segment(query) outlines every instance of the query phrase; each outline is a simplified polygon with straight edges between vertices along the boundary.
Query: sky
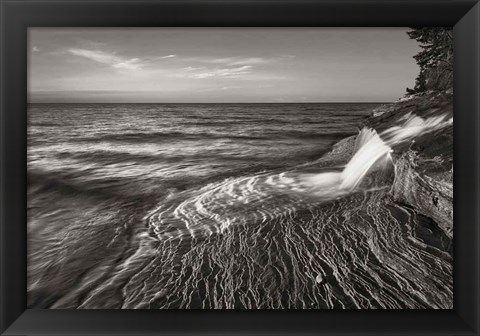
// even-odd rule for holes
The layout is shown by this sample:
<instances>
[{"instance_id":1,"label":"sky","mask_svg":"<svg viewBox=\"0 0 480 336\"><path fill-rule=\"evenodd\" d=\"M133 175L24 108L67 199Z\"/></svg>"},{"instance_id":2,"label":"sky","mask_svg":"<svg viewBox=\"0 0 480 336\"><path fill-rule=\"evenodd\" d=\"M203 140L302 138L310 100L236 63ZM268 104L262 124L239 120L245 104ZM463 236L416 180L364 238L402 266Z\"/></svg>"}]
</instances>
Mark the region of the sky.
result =
<instances>
[{"instance_id":1,"label":"sky","mask_svg":"<svg viewBox=\"0 0 480 336\"><path fill-rule=\"evenodd\" d=\"M420 50L417 43L407 37L406 28L34 28L29 29L29 102L135 102L182 103L261 102L390 102L404 96L406 87L412 87L419 69L412 57Z\"/></svg>"}]
</instances>

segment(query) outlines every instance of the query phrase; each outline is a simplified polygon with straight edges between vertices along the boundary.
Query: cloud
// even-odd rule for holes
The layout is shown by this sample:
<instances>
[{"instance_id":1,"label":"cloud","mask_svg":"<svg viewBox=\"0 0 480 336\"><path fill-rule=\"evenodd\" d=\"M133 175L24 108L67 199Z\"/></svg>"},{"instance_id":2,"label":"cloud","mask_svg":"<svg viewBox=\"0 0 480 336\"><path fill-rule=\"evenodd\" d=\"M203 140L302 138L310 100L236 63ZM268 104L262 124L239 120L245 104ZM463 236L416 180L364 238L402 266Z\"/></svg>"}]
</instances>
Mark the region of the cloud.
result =
<instances>
[{"instance_id":1,"label":"cloud","mask_svg":"<svg viewBox=\"0 0 480 336\"><path fill-rule=\"evenodd\" d=\"M213 86L215 87L211 87L201 88L195 91L198 92L219 92L223 91L232 90L244 89L246 87L244 86Z\"/></svg>"},{"instance_id":2,"label":"cloud","mask_svg":"<svg viewBox=\"0 0 480 336\"><path fill-rule=\"evenodd\" d=\"M233 90L245 88L241 86L224 86L219 89L221 90Z\"/></svg>"},{"instance_id":3,"label":"cloud","mask_svg":"<svg viewBox=\"0 0 480 336\"><path fill-rule=\"evenodd\" d=\"M32 51L35 52L39 52L40 50L37 46L33 46Z\"/></svg>"},{"instance_id":4,"label":"cloud","mask_svg":"<svg viewBox=\"0 0 480 336\"><path fill-rule=\"evenodd\" d=\"M285 56L272 57L268 58L258 57L230 57L222 58L206 59L202 60L205 62L217 64L224 64L229 66L252 65L257 65L273 63L285 60L289 60L295 58L295 55L283 55Z\"/></svg>"},{"instance_id":5,"label":"cloud","mask_svg":"<svg viewBox=\"0 0 480 336\"><path fill-rule=\"evenodd\" d=\"M199 79L233 79L244 80L267 81L277 81L286 79L286 77L278 74L265 72L266 71L257 71L256 67L252 65L243 65L245 66L233 67L211 68L201 66L203 67L194 67L190 66L175 70L167 76L174 78ZM228 86L229 89L234 87Z\"/></svg>"},{"instance_id":6,"label":"cloud","mask_svg":"<svg viewBox=\"0 0 480 336\"><path fill-rule=\"evenodd\" d=\"M190 71L194 71L207 69L204 67L195 67L189 66L184 68L181 70Z\"/></svg>"},{"instance_id":7,"label":"cloud","mask_svg":"<svg viewBox=\"0 0 480 336\"><path fill-rule=\"evenodd\" d=\"M216 78L221 79L264 80L283 80L284 76L272 75L265 72L265 68L261 71L262 65L279 62L285 60L293 59L295 55L284 55L282 56L266 58L260 57L244 57L236 56L219 58L211 57L182 57L177 60L191 65L178 69L167 76L174 78L205 79Z\"/></svg>"},{"instance_id":8,"label":"cloud","mask_svg":"<svg viewBox=\"0 0 480 336\"><path fill-rule=\"evenodd\" d=\"M133 71L140 70L146 66L158 60L164 59L168 59L177 57L176 55L172 54L164 56L155 57L151 58L126 58L118 56L116 53L110 53L102 51L97 49L94 50L90 49L72 48L67 51L73 55L86 58L99 63L108 65L116 69L126 70Z\"/></svg>"},{"instance_id":9,"label":"cloud","mask_svg":"<svg viewBox=\"0 0 480 336\"><path fill-rule=\"evenodd\" d=\"M191 57L183 58L183 61L190 62L208 64L214 64L226 66L232 66L257 65L270 63L278 61L280 58L276 57L274 58L252 57L239 57L241 56L223 57L202 56L200 57Z\"/></svg>"},{"instance_id":10,"label":"cloud","mask_svg":"<svg viewBox=\"0 0 480 336\"><path fill-rule=\"evenodd\" d=\"M185 78L199 79L216 78L239 78L251 74L254 66L246 65L245 66L225 68L219 68L208 70L204 67L194 68L196 67L189 67L182 69L185 71L175 74L174 77Z\"/></svg>"},{"instance_id":11,"label":"cloud","mask_svg":"<svg viewBox=\"0 0 480 336\"><path fill-rule=\"evenodd\" d=\"M273 60L259 57L249 57L245 58L239 57L229 57L227 58L219 58L211 60L210 62L213 63L225 64L230 66L247 65L255 65L268 63Z\"/></svg>"},{"instance_id":12,"label":"cloud","mask_svg":"<svg viewBox=\"0 0 480 336\"><path fill-rule=\"evenodd\" d=\"M114 68L118 69L134 71L142 68L144 64L142 63L141 59L137 58L132 58L128 59L117 56L115 53L109 53L98 50L79 49L75 48L70 48L72 49L68 49L68 52L74 55L86 58L99 63L108 65Z\"/></svg>"},{"instance_id":13,"label":"cloud","mask_svg":"<svg viewBox=\"0 0 480 336\"><path fill-rule=\"evenodd\" d=\"M280 77L266 74L261 74L257 73L257 67L262 64L278 61L281 57L274 58L250 57L242 57L210 58L206 57L196 58L178 58L177 55L171 54L163 56L136 58L127 58L119 56L117 53L106 52L98 49L70 48L67 52L78 57L82 57L101 64L107 65L115 69L131 71L139 75L165 75L172 78L179 78L194 79L198 80L215 78L219 79L266 80L276 80ZM167 60L177 58L173 64L180 62L196 62L196 64L185 66L176 70L169 67L164 68L160 66L160 61Z\"/></svg>"}]
</instances>

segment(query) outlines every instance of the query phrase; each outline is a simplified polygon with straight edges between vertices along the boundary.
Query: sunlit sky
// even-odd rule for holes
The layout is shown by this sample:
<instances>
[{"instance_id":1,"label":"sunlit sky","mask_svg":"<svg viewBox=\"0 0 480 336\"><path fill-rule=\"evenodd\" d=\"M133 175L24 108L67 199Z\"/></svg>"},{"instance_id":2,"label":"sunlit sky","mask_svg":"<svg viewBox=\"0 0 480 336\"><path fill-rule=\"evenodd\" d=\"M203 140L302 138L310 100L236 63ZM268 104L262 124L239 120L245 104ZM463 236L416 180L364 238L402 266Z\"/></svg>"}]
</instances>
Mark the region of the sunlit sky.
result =
<instances>
[{"instance_id":1,"label":"sunlit sky","mask_svg":"<svg viewBox=\"0 0 480 336\"><path fill-rule=\"evenodd\" d=\"M417 43L406 36L407 28L107 28L35 28L29 30L29 96L31 102L258 102L385 102L392 101L404 95L406 87L412 87L419 68L412 57L419 49Z\"/></svg>"}]
</instances>

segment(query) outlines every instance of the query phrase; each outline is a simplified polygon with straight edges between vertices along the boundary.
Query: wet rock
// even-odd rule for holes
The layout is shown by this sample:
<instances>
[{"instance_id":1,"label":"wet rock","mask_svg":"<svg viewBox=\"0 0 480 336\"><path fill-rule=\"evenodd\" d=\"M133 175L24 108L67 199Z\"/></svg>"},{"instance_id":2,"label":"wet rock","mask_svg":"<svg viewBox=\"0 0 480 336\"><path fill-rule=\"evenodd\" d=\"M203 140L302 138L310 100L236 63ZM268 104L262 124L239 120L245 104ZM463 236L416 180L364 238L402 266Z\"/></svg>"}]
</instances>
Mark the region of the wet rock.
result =
<instances>
[{"instance_id":1,"label":"wet rock","mask_svg":"<svg viewBox=\"0 0 480 336\"><path fill-rule=\"evenodd\" d=\"M446 129L422 135L418 137L412 142L394 149L393 158L395 166L395 180L392 186L392 193L395 201L412 206L419 213L432 219L449 238L453 238L453 125ZM423 118L427 118L444 115L448 118L453 117L453 92L451 85L442 85L442 90L431 90L420 94L410 95L391 104L382 106L365 122L366 126L372 127L379 132L393 126L399 125L399 121L406 115L410 113Z\"/></svg>"},{"instance_id":2,"label":"wet rock","mask_svg":"<svg viewBox=\"0 0 480 336\"><path fill-rule=\"evenodd\" d=\"M434 163L423 156L411 150L398 157L395 163L396 167L396 175L392 190L394 198L397 202L409 204L417 211L422 214L433 219L442 230L449 238L453 238L453 178L451 171L442 171L440 159Z\"/></svg>"}]
</instances>

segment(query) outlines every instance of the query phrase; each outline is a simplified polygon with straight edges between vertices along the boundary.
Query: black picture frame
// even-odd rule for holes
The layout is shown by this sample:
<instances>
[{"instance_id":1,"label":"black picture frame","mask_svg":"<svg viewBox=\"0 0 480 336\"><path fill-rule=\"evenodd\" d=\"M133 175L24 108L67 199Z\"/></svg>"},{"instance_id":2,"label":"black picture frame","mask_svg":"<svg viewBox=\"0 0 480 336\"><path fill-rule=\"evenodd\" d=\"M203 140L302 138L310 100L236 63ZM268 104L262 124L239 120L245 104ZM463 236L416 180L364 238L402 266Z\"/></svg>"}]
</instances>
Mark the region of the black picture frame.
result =
<instances>
[{"instance_id":1,"label":"black picture frame","mask_svg":"<svg viewBox=\"0 0 480 336\"><path fill-rule=\"evenodd\" d=\"M225 335L318 335L479 335L479 277L479 190L480 91L480 3L472 0L275 0L258 0L228 1L204 0L168 1L120 0L114 1L0 0L1 21L1 104L0 237L1 259L0 290L0 332L4 335ZM222 27L245 26L263 27L364 26L454 26L454 184L455 188L454 201L454 310L345 310L262 310L258 311L170 310L26 310L26 187L27 27L63 27L169 26L193 27L198 26Z\"/></svg>"}]
</instances>

